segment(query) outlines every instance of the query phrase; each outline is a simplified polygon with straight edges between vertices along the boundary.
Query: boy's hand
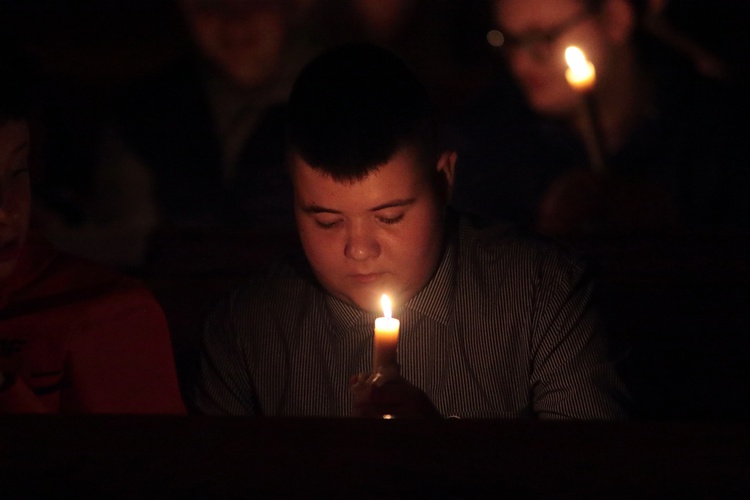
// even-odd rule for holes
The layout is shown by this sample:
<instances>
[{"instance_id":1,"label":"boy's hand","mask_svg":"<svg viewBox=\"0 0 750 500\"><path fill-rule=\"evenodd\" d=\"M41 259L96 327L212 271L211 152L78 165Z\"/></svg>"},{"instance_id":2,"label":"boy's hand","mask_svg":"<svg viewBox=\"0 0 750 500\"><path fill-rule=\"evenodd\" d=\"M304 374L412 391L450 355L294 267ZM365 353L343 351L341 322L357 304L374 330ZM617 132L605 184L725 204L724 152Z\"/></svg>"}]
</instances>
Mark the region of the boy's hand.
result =
<instances>
[{"instance_id":1,"label":"boy's hand","mask_svg":"<svg viewBox=\"0 0 750 500\"><path fill-rule=\"evenodd\" d=\"M398 365L383 366L374 373L369 375L361 373L352 377L350 381L350 390L353 402L353 416L358 417L381 418L440 418L441 415L424 392L399 375Z\"/></svg>"}]
</instances>

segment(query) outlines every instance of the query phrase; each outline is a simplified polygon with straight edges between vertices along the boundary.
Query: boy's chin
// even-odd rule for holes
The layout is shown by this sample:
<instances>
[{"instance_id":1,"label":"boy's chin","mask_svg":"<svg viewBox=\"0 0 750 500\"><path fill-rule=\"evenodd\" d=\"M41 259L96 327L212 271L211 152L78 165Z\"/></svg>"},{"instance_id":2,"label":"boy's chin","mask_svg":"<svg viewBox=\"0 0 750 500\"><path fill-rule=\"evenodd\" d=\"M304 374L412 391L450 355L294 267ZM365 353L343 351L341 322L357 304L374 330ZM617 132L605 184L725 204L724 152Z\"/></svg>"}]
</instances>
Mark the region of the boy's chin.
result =
<instances>
[{"instance_id":1,"label":"boy's chin","mask_svg":"<svg viewBox=\"0 0 750 500\"><path fill-rule=\"evenodd\" d=\"M381 300L383 293L389 293L384 291L378 291L380 292L364 293L360 292L360 293L345 295L337 295L338 298L362 310L370 312L379 316L383 315Z\"/></svg>"},{"instance_id":2,"label":"boy's chin","mask_svg":"<svg viewBox=\"0 0 750 500\"><path fill-rule=\"evenodd\" d=\"M400 296L395 292L388 290L381 290L366 297L359 301L358 300L357 306L361 309L371 312L379 317L384 315L383 304L383 295L387 295L390 301L390 306L392 311L397 309L400 304Z\"/></svg>"}]
</instances>

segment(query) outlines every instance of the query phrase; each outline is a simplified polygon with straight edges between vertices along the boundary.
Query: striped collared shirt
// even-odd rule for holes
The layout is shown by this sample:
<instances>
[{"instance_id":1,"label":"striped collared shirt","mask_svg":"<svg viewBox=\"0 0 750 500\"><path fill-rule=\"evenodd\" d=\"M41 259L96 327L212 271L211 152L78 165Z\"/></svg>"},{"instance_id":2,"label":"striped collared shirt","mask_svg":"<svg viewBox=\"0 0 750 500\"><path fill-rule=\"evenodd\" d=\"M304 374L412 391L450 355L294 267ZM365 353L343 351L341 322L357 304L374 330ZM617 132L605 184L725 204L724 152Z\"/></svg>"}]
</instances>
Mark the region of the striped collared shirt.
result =
<instances>
[{"instance_id":1,"label":"striped collared shirt","mask_svg":"<svg viewBox=\"0 0 750 500\"><path fill-rule=\"evenodd\" d=\"M607 342L591 305L592 279L583 266L554 245L519 235L507 227L477 228L463 220L449 231L446 247L438 267L427 285L393 314L402 321L397 353L402 376L424 391L443 415L465 418L561 418L606 419L623 418L627 393L615 368ZM286 265L236 290L216 307L206 323L200 373L193 395L195 407L208 414L283 416L349 416L352 410L348 386L351 375L371 370L374 315L343 302L322 290L308 271Z\"/></svg>"}]
</instances>

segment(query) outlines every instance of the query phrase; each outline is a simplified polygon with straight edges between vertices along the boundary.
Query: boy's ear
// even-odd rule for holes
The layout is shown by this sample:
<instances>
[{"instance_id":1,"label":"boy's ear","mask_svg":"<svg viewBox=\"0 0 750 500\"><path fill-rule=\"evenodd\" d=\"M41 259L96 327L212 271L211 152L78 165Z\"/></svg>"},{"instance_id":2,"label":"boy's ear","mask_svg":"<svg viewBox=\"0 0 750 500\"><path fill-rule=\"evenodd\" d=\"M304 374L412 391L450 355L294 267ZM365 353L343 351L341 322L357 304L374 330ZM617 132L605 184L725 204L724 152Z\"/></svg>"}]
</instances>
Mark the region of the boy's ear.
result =
<instances>
[{"instance_id":1,"label":"boy's ear","mask_svg":"<svg viewBox=\"0 0 750 500\"><path fill-rule=\"evenodd\" d=\"M455 173L455 169L457 157L457 153L454 151L445 151L440 156L437 163L437 170L445 185L447 198L449 198L452 191Z\"/></svg>"}]
</instances>

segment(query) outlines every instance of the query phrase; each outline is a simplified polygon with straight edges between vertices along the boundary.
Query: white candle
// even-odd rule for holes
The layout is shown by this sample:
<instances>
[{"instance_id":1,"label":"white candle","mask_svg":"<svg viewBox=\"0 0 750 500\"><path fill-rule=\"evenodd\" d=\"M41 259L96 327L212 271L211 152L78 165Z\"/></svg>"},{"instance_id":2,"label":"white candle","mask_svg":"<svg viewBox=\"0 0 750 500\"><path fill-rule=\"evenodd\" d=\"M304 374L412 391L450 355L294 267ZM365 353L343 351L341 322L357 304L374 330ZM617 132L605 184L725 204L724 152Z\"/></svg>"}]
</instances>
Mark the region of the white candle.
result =
<instances>
[{"instance_id":1,"label":"white candle","mask_svg":"<svg viewBox=\"0 0 750 500\"><path fill-rule=\"evenodd\" d=\"M397 360L396 355L400 325L400 321L392 317L392 312L390 299L387 295L383 294L381 302L383 308L384 316L376 318L375 322L373 352L373 371L377 371L380 367L391 364L396 364Z\"/></svg>"}]
</instances>

